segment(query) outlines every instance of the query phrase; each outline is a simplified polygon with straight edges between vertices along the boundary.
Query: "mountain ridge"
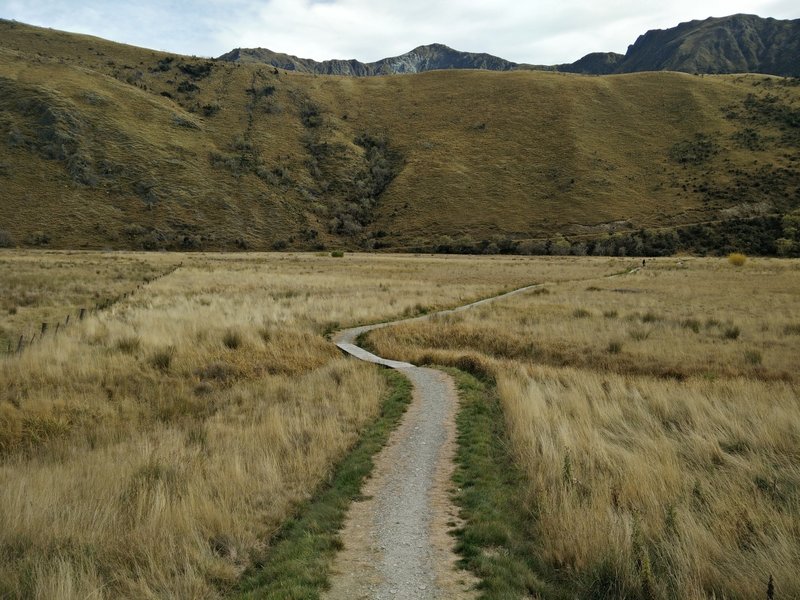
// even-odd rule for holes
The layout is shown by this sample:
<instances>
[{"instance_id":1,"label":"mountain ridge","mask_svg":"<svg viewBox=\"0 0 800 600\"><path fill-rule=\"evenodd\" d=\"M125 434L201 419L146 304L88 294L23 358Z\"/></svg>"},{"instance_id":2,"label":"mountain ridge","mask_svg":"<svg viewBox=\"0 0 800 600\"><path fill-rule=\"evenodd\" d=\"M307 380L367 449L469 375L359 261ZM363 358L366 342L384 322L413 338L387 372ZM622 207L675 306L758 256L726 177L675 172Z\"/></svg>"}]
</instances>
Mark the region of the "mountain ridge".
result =
<instances>
[{"instance_id":1,"label":"mountain ridge","mask_svg":"<svg viewBox=\"0 0 800 600\"><path fill-rule=\"evenodd\" d=\"M354 59L317 61L277 52L264 48L237 48L217 58L222 61L246 63L262 63L287 70L314 74L356 76L360 77L424 72L443 69L526 70L547 70L573 73L599 75L666 70L691 73L722 74L751 72L787 76L800 76L800 19L781 20L744 14L684 22L672 28L650 30L638 37L624 55L611 52L591 52L575 62L549 66L513 62L490 54L459 51L438 43L419 46L404 54L366 63Z\"/></svg>"},{"instance_id":2,"label":"mountain ridge","mask_svg":"<svg viewBox=\"0 0 800 600\"><path fill-rule=\"evenodd\" d=\"M485 53L474 53L455 50L443 44L434 43L419 46L399 56L383 58L377 61L366 63L353 59L336 59L317 61L277 52L264 48L237 48L221 56L216 60L250 63L264 63L277 68L306 73L329 75L369 76L416 73L453 68L464 68L506 71L516 69L519 64Z\"/></svg>"}]
</instances>

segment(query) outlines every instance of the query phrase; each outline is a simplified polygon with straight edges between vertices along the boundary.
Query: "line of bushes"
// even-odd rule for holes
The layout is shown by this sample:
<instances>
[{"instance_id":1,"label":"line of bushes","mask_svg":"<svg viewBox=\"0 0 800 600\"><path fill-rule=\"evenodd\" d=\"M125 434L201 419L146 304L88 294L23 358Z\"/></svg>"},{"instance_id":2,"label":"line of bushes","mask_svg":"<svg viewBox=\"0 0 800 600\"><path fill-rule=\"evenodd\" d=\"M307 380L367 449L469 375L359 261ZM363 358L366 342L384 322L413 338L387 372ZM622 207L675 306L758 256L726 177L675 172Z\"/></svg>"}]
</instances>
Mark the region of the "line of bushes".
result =
<instances>
[{"instance_id":1,"label":"line of bushes","mask_svg":"<svg viewBox=\"0 0 800 600\"><path fill-rule=\"evenodd\" d=\"M419 244L407 249L416 252L429 252L449 254L497 254L603 256L669 256L679 252L688 252L700 255L724 256L738 251L757 256L800 256L800 216L792 215L732 219L715 223L678 227L674 229L653 231L644 229L615 234L596 239L571 241L563 236L540 240L515 240L509 237L498 237L476 241L466 236L455 239L444 237L430 244ZM375 247L382 248L380 241Z\"/></svg>"}]
</instances>

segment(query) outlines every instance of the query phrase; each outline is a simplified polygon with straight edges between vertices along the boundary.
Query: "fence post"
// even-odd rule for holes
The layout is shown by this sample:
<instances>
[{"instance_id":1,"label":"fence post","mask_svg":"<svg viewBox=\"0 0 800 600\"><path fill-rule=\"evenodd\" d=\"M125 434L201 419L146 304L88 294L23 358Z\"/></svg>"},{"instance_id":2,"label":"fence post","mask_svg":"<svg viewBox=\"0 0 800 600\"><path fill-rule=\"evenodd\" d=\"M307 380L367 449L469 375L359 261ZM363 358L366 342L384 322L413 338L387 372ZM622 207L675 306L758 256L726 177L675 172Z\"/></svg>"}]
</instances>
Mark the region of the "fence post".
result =
<instances>
[{"instance_id":1,"label":"fence post","mask_svg":"<svg viewBox=\"0 0 800 600\"><path fill-rule=\"evenodd\" d=\"M67 315L64 324L66 327L69 323L70 319L70 315L68 313Z\"/></svg>"},{"instance_id":2,"label":"fence post","mask_svg":"<svg viewBox=\"0 0 800 600\"><path fill-rule=\"evenodd\" d=\"M48 329L48 323L44 322L42 322L41 325L41 336L39 337L43 337L47 331Z\"/></svg>"},{"instance_id":3,"label":"fence post","mask_svg":"<svg viewBox=\"0 0 800 600\"><path fill-rule=\"evenodd\" d=\"M54 334L56 337L58 333L60 328L61 323L57 321L54 333Z\"/></svg>"},{"instance_id":4,"label":"fence post","mask_svg":"<svg viewBox=\"0 0 800 600\"><path fill-rule=\"evenodd\" d=\"M86 308L80 308L79 311L79 320L84 320L86 312Z\"/></svg>"},{"instance_id":5,"label":"fence post","mask_svg":"<svg viewBox=\"0 0 800 600\"><path fill-rule=\"evenodd\" d=\"M20 353L24 348L24 335L21 335L17 346L17 353Z\"/></svg>"}]
</instances>

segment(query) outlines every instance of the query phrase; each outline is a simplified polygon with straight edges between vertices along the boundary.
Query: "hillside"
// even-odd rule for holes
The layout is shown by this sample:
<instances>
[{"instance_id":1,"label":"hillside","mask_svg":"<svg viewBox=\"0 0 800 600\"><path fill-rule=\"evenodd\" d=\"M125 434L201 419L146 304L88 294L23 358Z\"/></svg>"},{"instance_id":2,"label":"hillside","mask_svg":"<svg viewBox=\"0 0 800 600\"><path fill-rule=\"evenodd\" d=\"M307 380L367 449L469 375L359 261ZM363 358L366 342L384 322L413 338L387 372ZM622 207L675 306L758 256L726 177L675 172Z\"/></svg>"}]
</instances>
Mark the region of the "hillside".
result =
<instances>
[{"instance_id":1,"label":"hillside","mask_svg":"<svg viewBox=\"0 0 800 600\"><path fill-rule=\"evenodd\" d=\"M780 217L799 207L800 90L796 81L755 75L702 77L673 73L649 73L595 78L547 72L437 71L409 76L369 78L322 77L265 66L169 55L91 38L4 21L0 23L0 228L7 243L58 248L254 248L366 248L558 252L641 252L644 244L720 251L744 235L755 251L776 252L775 239L796 234ZM674 226L711 221L709 226L671 233ZM645 240L632 234L643 227L653 232Z\"/></svg>"}]
</instances>

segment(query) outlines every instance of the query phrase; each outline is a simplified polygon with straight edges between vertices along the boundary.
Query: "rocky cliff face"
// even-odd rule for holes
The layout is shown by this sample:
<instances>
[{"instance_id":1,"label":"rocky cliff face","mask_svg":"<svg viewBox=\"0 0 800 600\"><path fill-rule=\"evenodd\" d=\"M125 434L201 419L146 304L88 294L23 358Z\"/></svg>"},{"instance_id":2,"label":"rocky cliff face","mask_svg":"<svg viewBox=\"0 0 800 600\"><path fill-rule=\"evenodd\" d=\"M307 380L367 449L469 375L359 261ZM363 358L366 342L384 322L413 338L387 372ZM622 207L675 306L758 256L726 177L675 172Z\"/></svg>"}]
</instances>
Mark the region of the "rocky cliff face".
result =
<instances>
[{"instance_id":1,"label":"rocky cliff face","mask_svg":"<svg viewBox=\"0 0 800 600\"><path fill-rule=\"evenodd\" d=\"M729 17L692 21L671 29L650 31L642 36L631 46L618 67L618 72L630 72L648 70L667 70L703 73L721 73L754 72L795 76L800 75L800 19L790 21L786 20L765 19L752 15L734 15Z\"/></svg>"},{"instance_id":2,"label":"rocky cliff face","mask_svg":"<svg viewBox=\"0 0 800 600\"><path fill-rule=\"evenodd\" d=\"M556 70L564 72L590 74L610 74L615 72L621 60L625 59L625 55L610 52L606 53L601 52L597 52L586 55L574 63L558 65Z\"/></svg>"},{"instance_id":3,"label":"rocky cliff face","mask_svg":"<svg viewBox=\"0 0 800 600\"><path fill-rule=\"evenodd\" d=\"M405 54L365 64L356 60L329 60L318 62L260 48L234 50L221 56L220 60L244 63L264 63L287 70L310 73L357 76L372 76L446 69L481 69L503 71L518 69L552 70L599 75L617 73L666 70L693 73L736 73L751 72L800 77L800 20L780 20L740 14L726 17L687 22L666 30L651 30L640 36L624 55L608 52L591 53L573 63L551 67L517 64L489 54L461 52L440 44L421 46Z\"/></svg>"},{"instance_id":4,"label":"rocky cliff face","mask_svg":"<svg viewBox=\"0 0 800 600\"><path fill-rule=\"evenodd\" d=\"M780 20L740 14L725 17L686 22L667 30L651 30L640 36L623 56L611 54L590 54L570 65L559 65L559 71L600 74L666 70L693 73L739 73L752 72L788 76L800 76L800 20Z\"/></svg>"},{"instance_id":5,"label":"rocky cliff face","mask_svg":"<svg viewBox=\"0 0 800 600\"><path fill-rule=\"evenodd\" d=\"M518 64L484 53L461 52L440 44L432 44L418 47L402 55L383 59L370 63L365 63L355 60L328 60L319 62L261 48L249 49L236 49L219 57L219 60L246 63L264 63L286 70L318 74L360 76L368 76L423 72L432 70L453 69L482 69L504 71L515 69Z\"/></svg>"}]
</instances>

